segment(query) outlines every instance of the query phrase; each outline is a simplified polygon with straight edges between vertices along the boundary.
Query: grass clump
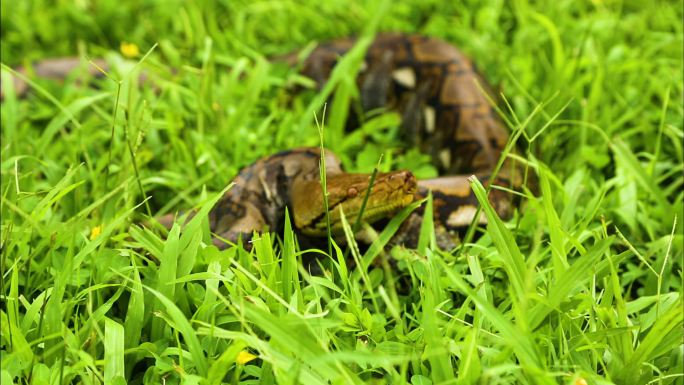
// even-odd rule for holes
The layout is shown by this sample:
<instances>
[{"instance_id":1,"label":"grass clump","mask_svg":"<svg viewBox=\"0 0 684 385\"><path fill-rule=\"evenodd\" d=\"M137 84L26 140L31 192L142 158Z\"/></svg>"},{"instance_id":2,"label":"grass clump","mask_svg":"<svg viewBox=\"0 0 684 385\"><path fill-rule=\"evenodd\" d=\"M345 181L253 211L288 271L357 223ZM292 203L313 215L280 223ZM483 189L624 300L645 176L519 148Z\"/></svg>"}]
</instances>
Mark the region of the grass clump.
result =
<instances>
[{"instance_id":1,"label":"grass clump","mask_svg":"<svg viewBox=\"0 0 684 385\"><path fill-rule=\"evenodd\" d=\"M2 62L11 67L39 58L76 54L109 58L112 80L66 79L62 85L36 79L26 100L16 98L8 81L2 82L1 239L0 382L27 384L355 383L462 384L480 383L679 384L683 379L682 310L683 204L682 5L668 2L493 1L483 5L412 1L394 5L335 1L312 5L285 1L216 3L60 2L55 6L37 2L2 2ZM292 98L290 86L311 86L310 81L266 58L328 39L373 30L411 31L449 39L473 57L482 72L503 91L502 111L523 150L521 157L539 181L539 191L523 191L525 206L511 222L502 222L488 205L482 205L489 224L455 253L434 249L429 220L423 228L418 250L383 247L413 206L391 221L366 251L351 247L351 260L335 242L329 251L300 249L288 218L283 232L257 236L249 252L241 243L222 252L214 247L202 214L164 234L138 225L148 211L158 215L193 206L207 213L240 168L276 150L319 143L313 112L321 112L325 97L307 92ZM346 79L355 71L353 56L328 91L342 90L330 108L324 142L355 172L409 167L424 178L435 172L416 152L401 153L395 130L397 117L388 113L363 124L359 130L344 135L341 124L356 92ZM150 56L125 61L117 51L123 42L135 44ZM322 274L311 274L302 260L314 257L324 260ZM473 179L473 190L484 203L486 190ZM137 74L144 69L150 81L136 85Z\"/></svg>"}]
</instances>

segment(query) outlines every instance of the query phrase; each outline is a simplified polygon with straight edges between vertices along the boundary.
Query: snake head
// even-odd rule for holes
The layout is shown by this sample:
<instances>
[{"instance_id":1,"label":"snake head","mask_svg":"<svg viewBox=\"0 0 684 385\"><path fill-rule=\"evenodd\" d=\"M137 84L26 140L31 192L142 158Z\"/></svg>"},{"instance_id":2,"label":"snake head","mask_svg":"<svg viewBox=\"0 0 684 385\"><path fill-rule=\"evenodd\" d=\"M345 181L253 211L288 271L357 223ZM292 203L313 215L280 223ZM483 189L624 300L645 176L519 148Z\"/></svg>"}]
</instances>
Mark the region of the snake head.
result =
<instances>
[{"instance_id":1,"label":"snake head","mask_svg":"<svg viewBox=\"0 0 684 385\"><path fill-rule=\"evenodd\" d=\"M413 202L416 191L416 179L410 171L396 171L394 172L377 174L374 184L362 215L362 220L371 223L387 216ZM342 226L340 214L340 208L349 222L354 223L361 209L370 181L370 174L341 174L327 175L326 185L328 194L328 209L332 233L339 234L342 230ZM310 236L323 236L327 234L326 214L321 185L319 180L296 181L292 187L291 204L295 225L304 234Z\"/></svg>"}]
</instances>

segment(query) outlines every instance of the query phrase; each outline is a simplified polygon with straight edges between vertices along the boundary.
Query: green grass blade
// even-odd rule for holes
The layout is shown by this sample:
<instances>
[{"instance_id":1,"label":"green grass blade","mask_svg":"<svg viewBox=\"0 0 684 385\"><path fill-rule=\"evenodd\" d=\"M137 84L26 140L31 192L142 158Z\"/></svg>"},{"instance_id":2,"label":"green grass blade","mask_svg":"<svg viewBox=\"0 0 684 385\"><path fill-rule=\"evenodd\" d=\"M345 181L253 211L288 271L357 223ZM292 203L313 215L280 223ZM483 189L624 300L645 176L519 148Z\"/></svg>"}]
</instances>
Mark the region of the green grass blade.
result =
<instances>
[{"instance_id":1,"label":"green grass blade","mask_svg":"<svg viewBox=\"0 0 684 385\"><path fill-rule=\"evenodd\" d=\"M178 258L180 254L179 243L180 225L174 224L167 237L164 247L162 257L160 261L158 273L156 290L165 297L173 301L175 296L175 281L177 277ZM164 321L155 317L153 321L151 337L153 341L164 338ZM161 300L156 308L163 308L164 304Z\"/></svg>"},{"instance_id":2,"label":"green grass blade","mask_svg":"<svg viewBox=\"0 0 684 385\"><path fill-rule=\"evenodd\" d=\"M557 280L561 278L563 273L568 267L565 236L561 226L561 222L553 206L553 197L548 176L547 175L552 171L540 164L538 173L539 177L539 182L543 198L543 204L549 232L552 255L552 259L553 271Z\"/></svg>"},{"instance_id":3,"label":"green grass blade","mask_svg":"<svg viewBox=\"0 0 684 385\"><path fill-rule=\"evenodd\" d=\"M199 374L205 376L208 371L208 364L199 340L196 335L196 331L192 327L189 321L176 305L171 300L161 293L145 285L145 289L151 292L162 305L167 314L175 325L171 326L183 336L184 341L187 345L191 356L193 364Z\"/></svg>"},{"instance_id":4,"label":"green grass blade","mask_svg":"<svg viewBox=\"0 0 684 385\"><path fill-rule=\"evenodd\" d=\"M525 260L518 247L512 235L490 204L485 190L481 183L474 176L470 178L471 187L486 216L488 222L487 227L488 233L492 238L501 258L504 260L504 268L511 283L513 292L515 296L514 300L518 299L522 299L526 297L527 271Z\"/></svg>"},{"instance_id":5,"label":"green grass blade","mask_svg":"<svg viewBox=\"0 0 684 385\"><path fill-rule=\"evenodd\" d=\"M124 348L126 336L122 325L108 318L105 318L104 358L104 383L113 385L126 383L125 379L124 360Z\"/></svg>"}]
</instances>

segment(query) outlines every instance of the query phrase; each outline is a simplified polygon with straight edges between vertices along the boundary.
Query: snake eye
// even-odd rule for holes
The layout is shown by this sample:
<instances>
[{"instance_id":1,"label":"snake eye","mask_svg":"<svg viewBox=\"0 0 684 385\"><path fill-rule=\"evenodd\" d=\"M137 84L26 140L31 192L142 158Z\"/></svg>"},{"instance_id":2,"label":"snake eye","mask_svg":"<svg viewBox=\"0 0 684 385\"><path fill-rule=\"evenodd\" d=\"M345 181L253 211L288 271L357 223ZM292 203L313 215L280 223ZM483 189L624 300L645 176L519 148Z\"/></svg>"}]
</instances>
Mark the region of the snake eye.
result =
<instances>
[{"instance_id":1,"label":"snake eye","mask_svg":"<svg viewBox=\"0 0 684 385\"><path fill-rule=\"evenodd\" d=\"M352 198L358 195L358 191L356 188L352 187L350 187L347 191L347 196L348 198Z\"/></svg>"},{"instance_id":2,"label":"snake eye","mask_svg":"<svg viewBox=\"0 0 684 385\"><path fill-rule=\"evenodd\" d=\"M399 189L403 187L407 182L412 180L413 176L411 172L404 170L394 172L388 179L389 186L395 189Z\"/></svg>"}]
</instances>

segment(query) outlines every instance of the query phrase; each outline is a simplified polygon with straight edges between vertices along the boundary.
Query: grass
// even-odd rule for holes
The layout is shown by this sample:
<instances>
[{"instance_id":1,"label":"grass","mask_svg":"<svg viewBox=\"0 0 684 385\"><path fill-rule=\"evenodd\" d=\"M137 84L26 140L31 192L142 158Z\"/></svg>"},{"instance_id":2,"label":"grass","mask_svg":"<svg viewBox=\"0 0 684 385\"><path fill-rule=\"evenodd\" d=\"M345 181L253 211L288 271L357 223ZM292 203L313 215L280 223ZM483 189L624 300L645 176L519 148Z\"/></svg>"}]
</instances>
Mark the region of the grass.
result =
<instances>
[{"instance_id":1,"label":"grass","mask_svg":"<svg viewBox=\"0 0 684 385\"><path fill-rule=\"evenodd\" d=\"M525 383L602 384L683 384L684 354L682 339L684 133L682 3L659 1L502 1L453 3L436 1L303 3L277 0L267 2L57 1L1 2L2 62L10 67L51 56L107 57L114 68L110 79L98 80L99 87L87 87L71 78L62 85L36 79L28 99L16 99L8 82L3 81L1 180L2 184L0 353L1 383L38 384L196 384L394 383L425 384ZM301 250L287 220L283 234L262 234L249 253L240 245L221 251L210 245L210 235L201 215L166 234L136 226L148 211L159 215L194 206L208 211L238 170L258 158L282 149L319 143L313 112L320 113L326 96L310 91L291 97L291 85L312 86L295 72L269 62L267 57L311 46L310 42L380 30L413 31L445 38L466 51L503 95L498 104L539 184L539 191L524 191L524 206L511 221L502 222L486 204L483 208L490 224L455 253L434 249L429 219L423 227L419 250L383 247L408 210L390 222L367 251L351 248L351 259L334 243L323 274L311 275L300 260L328 254L326 250ZM341 91L328 110L323 142L342 157L347 169L364 172L408 167L424 178L435 174L426 157L413 151L402 154L396 135L397 115L385 114L344 135L341 128L355 91L349 79L359 59L352 54L324 92ZM141 52L130 60L121 60L120 43L134 43ZM138 86L136 74L144 68L151 80ZM485 189L473 180L473 189L483 201Z\"/></svg>"}]
</instances>

